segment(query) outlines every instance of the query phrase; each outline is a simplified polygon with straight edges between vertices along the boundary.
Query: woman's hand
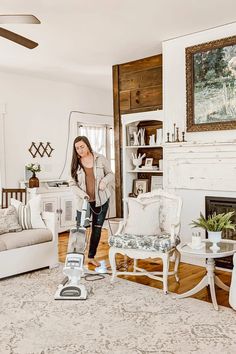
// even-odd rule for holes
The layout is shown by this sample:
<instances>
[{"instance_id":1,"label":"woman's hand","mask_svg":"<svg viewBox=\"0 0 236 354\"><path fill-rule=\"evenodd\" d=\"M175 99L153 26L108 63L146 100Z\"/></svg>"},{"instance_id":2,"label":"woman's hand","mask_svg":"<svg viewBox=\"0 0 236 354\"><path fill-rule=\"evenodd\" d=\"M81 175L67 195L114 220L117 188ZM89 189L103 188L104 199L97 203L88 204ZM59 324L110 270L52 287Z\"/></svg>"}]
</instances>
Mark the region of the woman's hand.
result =
<instances>
[{"instance_id":1,"label":"woman's hand","mask_svg":"<svg viewBox=\"0 0 236 354\"><path fill-rule=\"evenodd\" d=\"M101 180L99 184L99 190L104 191L106 188L106 183L105 182Z\"/></svg>"}]
</instances>

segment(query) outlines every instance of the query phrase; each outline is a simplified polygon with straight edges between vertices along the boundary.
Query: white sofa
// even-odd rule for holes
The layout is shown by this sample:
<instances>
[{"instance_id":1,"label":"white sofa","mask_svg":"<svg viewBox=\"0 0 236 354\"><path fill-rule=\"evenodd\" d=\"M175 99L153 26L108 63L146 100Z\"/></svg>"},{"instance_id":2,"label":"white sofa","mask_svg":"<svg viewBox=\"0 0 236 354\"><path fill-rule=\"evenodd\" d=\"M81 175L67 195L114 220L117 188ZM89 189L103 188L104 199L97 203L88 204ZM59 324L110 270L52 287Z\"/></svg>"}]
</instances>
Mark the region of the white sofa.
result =
<instances>
[{"instance_id":1,"label":"white sofa","mask_svg":"<svg viewBox=\"0 0 236 354\"><path fill-rule=\"evenodd\" d=\"M8 233L0 235L0 258L0 279L6 277L10 276L45 267L55 267L58 263L58 236L55 217L55 214L50 212L42 212L42 217L47 227L46 229L40 229L24 230L20 232L12 233Z\"/></svg>"}]
</instances>

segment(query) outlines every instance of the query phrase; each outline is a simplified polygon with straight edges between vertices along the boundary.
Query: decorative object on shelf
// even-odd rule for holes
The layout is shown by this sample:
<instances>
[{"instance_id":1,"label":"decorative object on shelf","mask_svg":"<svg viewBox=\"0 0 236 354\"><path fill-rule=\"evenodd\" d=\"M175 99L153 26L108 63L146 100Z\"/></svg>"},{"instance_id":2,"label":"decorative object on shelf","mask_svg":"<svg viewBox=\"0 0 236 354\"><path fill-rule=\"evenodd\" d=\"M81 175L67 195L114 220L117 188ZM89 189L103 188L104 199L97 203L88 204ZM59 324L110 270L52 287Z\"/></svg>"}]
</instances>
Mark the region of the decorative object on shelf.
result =
<instances>
[{"instance_id":1,"label":"decorative object on shelf","mask_svg":"<svg viewBox=\"0 0 236 354\"><path fill-rule=\"evenodd\" d=\"M54 150L51 146L50 142L48 142L45 144L44 145L41 141L37 146L35 142L32 142L31 147L30 145L29 151L34 159L38 153L40 157L42 157L46 154L49 157L51 157L52 151Z\"/></svg>"},{"instance_id":2,"label":"decorative object on shelf","mask_svg":"<svg viewBox=\"0 0 236 354\"><path fill-rule=\"evenodd\" d=\"M140 153L137 157L137 154L133 154L132 152L132 163L134 164L135 168L136 171L142 163L142 159L146 156L145 152L142 156Z\"/></svg>"},{"instance_id":3,"label":"decorative object on shelf","mask_svg":"<svg viewBox=\"0 0 236 354\"><path fill-rule=\"evenodd\" d=\"M170 139L170 134L171 133L167 132L167 139L166 143L171 143L186 142L185 137L185 133L183 130L182 135L182 142L179 138L179 127L176 127L176 126L175 122L173 126L174 131L171 135L171 142Z\"/></svg>"},{"instance_id":4,"label":"decorative object on shelf","mask_svg":"<svg viewBox=\"0 0 236 354\"><path fill-rule=\"evenodd\" d=\"M142 128L138 131L140 131L140 144L141 146L145 146L145 128Z\"/></svg>"},{"instance_id":5,"label":"decorative object on shelf","mask_svg":"<svg viewBox=\"0 0 236 354\"><path fill-rule=\"evenodd\" d=\"M139 140L140 131L136 132L133 132L133 139L134 137L133 145L135 146L139 146L140 145Z\"/></svg>"},{"instance_id":6,"label":"decorative object on shelf","mask_svg":"<svg viewBox=\"0 0 236 354\"><path fill-rule=\"evenodd\" d=\"M150 135L149 140L149 145L152 146L156 144L155 139L155 134L151 134L153 135Z\"/></svg>"},{"instance_id":7,"label":"decorative object on shelf","mask_svg":"<svg viewBox=\"0 0 236 354\"><path fill-rule=\"evenodd\" d=\"M151 169L153 162L153 158L146 158L145 163L145 167L150 167Z\"/></svg>"},{"instance_id":8,"label":"decorative object on shelf","mask_svg":"<svg viewBox=\"0 0 236 354\"><path fill-rule=\"evenodd\" d=\"M162 128L158 128L157 130L156 128L156 145L160 145L162 144L163 136L163 130Z\"/></svg>"},{"instance_id":9,"label":"decorative object on shelf","mask_svg":"<svg viewBox=\"0 0 236 354\"><path fill-rule=\"evenodd\" d=\"M151 191L155 190L156 189L162 189L163 187L163 176L151 176Z\"/></svg>"},{"instance_id":10,"label":"decorative object on shelf","mask_svg":"<svg viewBox=\"0 0 236 354\"><path fill-rule=\"evenodd\" d=\"M32 164L34 163L29 163L31 164L26 165L26 169L32 172L32 176L33 177L29 178L29 188L34 188L39 187L39 180L36 176L36 172L40 172L41 170L40 165L38 163Z\"/></svg>"},{"instance_id":11,"label":"decorative object on shelf","mask_svg":"<svg viewBox=\"0 0 236 354\"><path fill-rule=\"evenodd\" d=\"M236 81L235 58L236 48L236 36L229 37L193 46L186 48L186 83L187 105L187 132L211 131L216 130L236 129L236 107L235 105L236 95L235 89Z\"/></svg>"},{"instance_id":12,"label":"decorative object on shelf","mask_svg":"<svg viewBox=\"0 0 236 354\"><path fill-rule=\"evenodd\" d=\"M207 230L208 234L208 238L213 244L214 245L210 247L212 251L216 251L220 248L216 245L221 239L222 230L227 229L235 230L236 224L233 224L231 220L230 220L233 215L236 212L232 211L227 213L216 214L215 212L211 215L209 215L207 219L204 217L202 213L200 213L200 217L195 221L191 222L192 227L199 227L204 229Z\"/></svg>"},{"instance_id":13,"label":"decorative object on shelf","mask_svg":"<svg viewBox=\"0 0 236 354\"><path fill-rule=\"evenodd\" d=\"M176 140L174 141L179 142L180 142L179 137L179 129L180 128L176 127Z\"/></svg>"},{"instance_id":14,"label":"decorative object on shelf","mask_svg":"<svg viewBox=\"0 0 236 354\"><path fill-rule=\"evenodd\" d=\"M166 143L170 143L170 133L168 131L167 135L167 139Z\"/></svg>"},{"instance_id":15,"label":"decorative object on shelf","mask_svg":"<svg viewBox=\"0 0 236 354\"><path fill-rule=\"evenodd\" d=\"M138 197L133 193L129 193L128 196L134 198Z\"/></svg>"},{"instance_id":16,"label":"decorative object on shelf","mask_svg":"<svg viewBox=\"0 0 236 354\"><path fill-rule=\"evenodd\" d=\"M148 166L144 165L140 167L138 171L140 172L144 172L145 174L145 172L158 171L158 166Z\"/></svg>"},{"instance_id":17,"label":"decorative object on shelf","mask_svg":"<svg viewBox=\"0 0 236 354\"><path fill-rule=\"evenodd\" d=\"M159 170L162 171L163 171L163 161L161 158L159 161Z\"/></svg>"},{"instance_id":18,"label":"decorative object on shelf","mask_svg":"<svg viewBox=\"0 0 236 354\"><path fill-rule=\"evenodd\" d=\"M136 132L137 134L138 130L138 129L136 125L135 126L133 125L127 125L126 129L127 141L126 140L127 146L133 146L134 144L134 137L133 133Z\"/></svg>"},{"instance_id":19,"label":"decorative object on shelf","mask_svg":"<svg viewBox=\"0 0 236 354\"><path fill-rule=\"evenodd\" d=\"M132 193L136 196L138 196L140 194L148 192L148 184L149 180L147 179L135 179L133 182L133 189Z\"/></svg>"}]
</instances>

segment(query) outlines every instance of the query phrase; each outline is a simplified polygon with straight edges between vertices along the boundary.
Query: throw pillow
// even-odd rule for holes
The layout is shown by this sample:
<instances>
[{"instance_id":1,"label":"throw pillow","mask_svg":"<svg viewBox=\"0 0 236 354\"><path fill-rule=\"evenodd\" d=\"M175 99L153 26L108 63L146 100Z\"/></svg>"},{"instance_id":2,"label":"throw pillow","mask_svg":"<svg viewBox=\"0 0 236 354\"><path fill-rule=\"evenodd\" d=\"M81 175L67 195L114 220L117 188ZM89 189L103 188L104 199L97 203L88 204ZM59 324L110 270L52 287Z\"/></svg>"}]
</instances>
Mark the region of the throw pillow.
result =
<instances>
[{"instance_id":1,"label":"throw pillow","mask_svg":"<svg viewBox=\"0 0 236 354\"><path fill-rule=\"evenodd\" d=\"M41 216L41 197L42 196L38 195L29 200L29 201L26 206L21 202L15 199L11 198L11 205L15 206L17 210L19 222L23 229L29 229L46 228Z\"/></svg>"},{"instance_id":2,"label":"throw pillow","mask_svg":"<svg viewBox=\"0 0 236 354\"><path fill-rule=\"evenodd\" d=\"M156 235L160 233L159 222L159 211L160 205L159 201L151 201L143 203L141 200L134 198L128 198L128 216L124 230L124 233L128 234L143 235Z\"/></svg>"},{"instance_id":3,"label":"throw pillow","mask_svg":"<svg viewBox=\"0 0 236 354\"><path fill-rule=\"evenodd\" d=\"M22 230L21 226L19 225L17 213L16 209L14 206L10 206L9 208L4 209L0 209L0 234L8 232L17 232Z\"/></svg>"},{"instance_id":4,"label":"throw pillow","mask_svg":"<svg viewBox=\"0 0 236 354\"><path fill-rule=\"evenodd\" d=\"M9 232L9 231L6 225L5 216L1 213L1 209L0 212L0 235L5 233Z\"/></svg>"}]
</instances>

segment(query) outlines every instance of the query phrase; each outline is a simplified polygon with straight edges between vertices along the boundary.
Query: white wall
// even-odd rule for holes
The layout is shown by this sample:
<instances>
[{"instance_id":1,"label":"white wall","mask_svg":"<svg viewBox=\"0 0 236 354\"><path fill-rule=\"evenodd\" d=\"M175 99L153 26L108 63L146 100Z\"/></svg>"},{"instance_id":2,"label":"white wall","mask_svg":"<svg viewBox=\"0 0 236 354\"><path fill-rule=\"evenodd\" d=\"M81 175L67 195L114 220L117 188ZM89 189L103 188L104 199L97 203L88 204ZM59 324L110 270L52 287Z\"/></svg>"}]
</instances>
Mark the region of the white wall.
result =
<instances>
[{"instance_id":1,"label":"white wall","mask_svg":"<svg viewBox=\"0 0 236 354\"><path fill-rule=\"evenodd\" d=\"M175 123L180 129L180 131L186 131L186 88L185 65L185 48L198 44L231 36L236 34L236 21L234 24L218 27L217 28L185 36L175 39L163 42L163 90L164 92L163 97L164 99L163 106L165 117L165 122L164 126L165 132L165 138L167 132L173 132L173 124ZM229 141L233 139L236 141L236 135L234 130L230 130L226 131L196 132L186 133L186 141L202 141L206 142L213 141Z\"/></svg>"},{"instance_id":2,"label":"white wall","mask_svg":"<svg viewBox=\"0 0 236 354\"><path fill-rule=\"evenodd\" d=\"M80 87L70 84L46 80L23 75L7 74L0 71L0 100L2 105L6 104L5 125L5 138L6 176L5 187L18 187L18 181L24 179L24 164L31 162L40 162L44 171L39 174L39 178L58 178L61 172L64 162L67 137L69 112L73 110L95 113L112 114L112 92L105 91L86 87ZM32 142L39 143L41 140L43 143L50 142L52 147L55 149L52 153L52 157L39 157L33 158L28 150ZM109 119L104 118L104 123L108 122L111 123ZM67 176L66 170L63 177ZM72 116L74 120L76 114Z\"/></svg>"},{"instance_id":3,"label":"white wall","mask_svg":"<svg viewBox=\"0 0 236 354\"><path fill-rule=\"evenodd\" d=\"M224 171L226 178L230 170L227 169L227 162L229 167L232 151L235 150L236 134L235 130L223 130L217 131L185 133L187 142L184 149L184 144L168 144L166 151L165 171L164 176L165 186L172 185L172 189L183 198L182 229L182 242L190 242L192 230L189 224L191 220L198 217L200 211L205 212L205 196L215 196L236 197L236 188L232 191L232 185L228 184L227 179L221 178L222 184L219 189L219 180L216 171L215 178L216 184L212 178L213 170L209 176L209 169L205 169L203 177L206 182L206 189L197 182L196 176L202 166L199 165L200 161L207 163L214 161L212 168L223 161ZM185 65L185 48L198 44L235 35L236 31L236 23L228 25L163 42L163 56L164 100L163 104L164 112L164 138L167 132L172 133L174 122L180 129L180 131L186 131L186 88ZM202 155L194 160L191 154L199 142L203 143L201 147ZM221 160L217 154L211 151L214 146L208 143L215 142L216 150L219 151L224 160ZM223 144L220 142L232 142L232 149ZM199 260L189 259L191 263L202 264ZM231 168L236 168L236 162L233 158ZM188 182L184 186L183 179ZM213 183L209 183L209 177ZM202 230L202 237L205 235ZM185 167L189 164L189 168ZM185 169L182 168L183 164Z\"/></svg>"}]
</instances>

